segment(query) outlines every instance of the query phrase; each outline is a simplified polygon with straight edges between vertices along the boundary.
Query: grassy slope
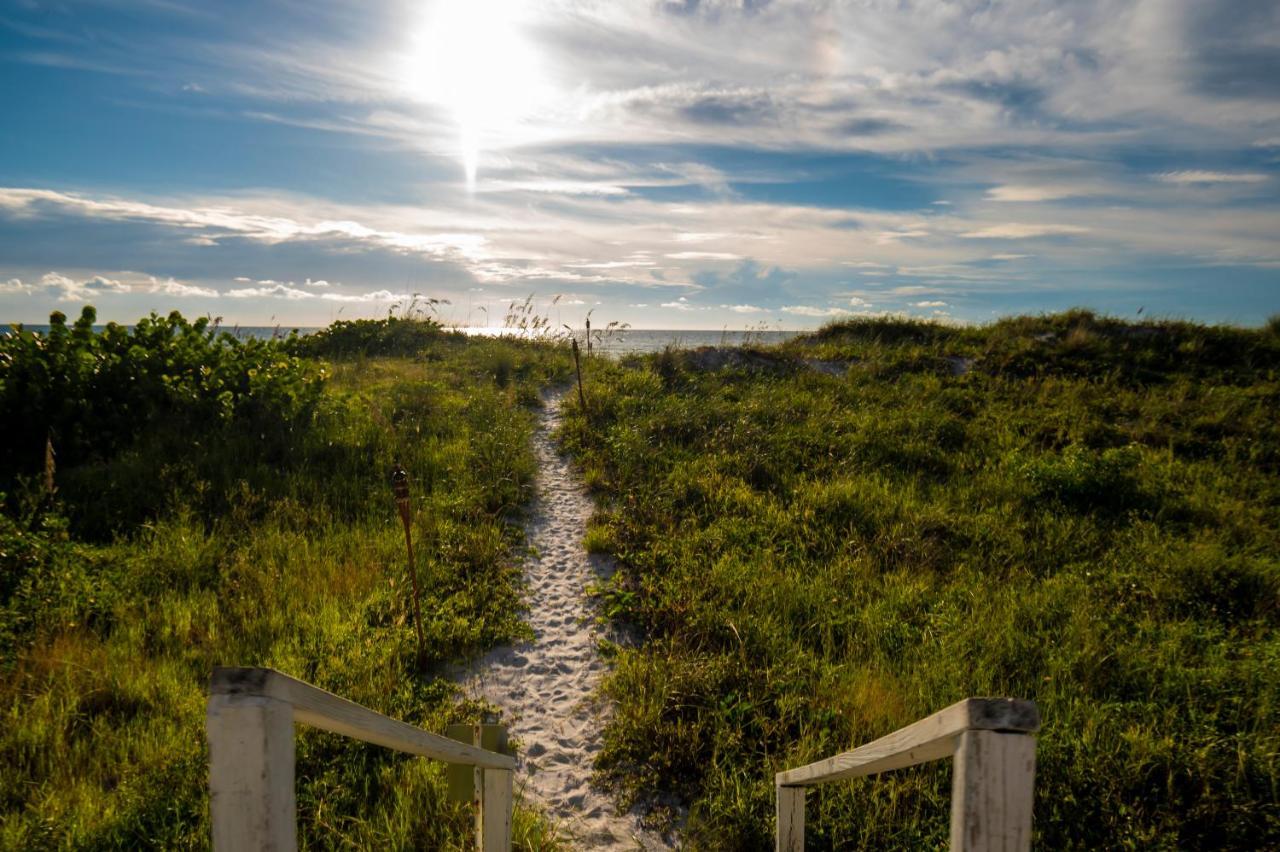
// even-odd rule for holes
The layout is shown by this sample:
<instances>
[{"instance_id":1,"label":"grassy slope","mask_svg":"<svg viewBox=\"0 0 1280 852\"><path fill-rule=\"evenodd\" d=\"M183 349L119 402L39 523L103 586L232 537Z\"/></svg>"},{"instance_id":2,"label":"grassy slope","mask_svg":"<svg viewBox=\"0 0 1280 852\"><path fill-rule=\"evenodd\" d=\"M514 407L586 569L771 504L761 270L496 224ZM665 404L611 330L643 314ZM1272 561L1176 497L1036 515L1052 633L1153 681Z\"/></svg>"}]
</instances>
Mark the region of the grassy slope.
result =
<instances>
[{"instance_id":1,"label":"grassy slope","mask_svg":"<svg viewBox=\"0 0 1280 852\"><path fill-rule=\"evenodd\" d=\"M73 530L103 522L100 493L139 500L155 517L109 541L84 540L55 517L31 534L4 515L5 564L38 566L0 609L0 848L202 847L208 844L204 702L209 669L219 664L272 666L398 718L438 731L448 721L471 719L476 709L458 705L448 681L412 674L414 649L401 533L384 474L397 457L412 474L429 659L440 663L520 634L518 572L512 560L523 539L512 521L528 495L535 467L528 441L537 386L566 369L564 353L533 345L441 338L418 359L387 358L338 361L314 426L298 437L288 458L269 463L246 451L254 436L156 435L143 447L92 467L58 472ZM370 848L464 848L470 825L462 808L444 802L441 766L313 731L299 735L297 775L301 838L304 845ZM516 836L529 848L545 844L548 829L534 813L517 813Z\"/></svg>"},{"instance_id":2,"label":"grassy slope","mask_svg":"<svg viewBox=\"0 0 1280 852\"><path fill-rule=\"evenodd\" d=\"M605 500L587 544L619 555L625 567L605 595L610 615L639 625L647 639L638 650L621 649L606 691L618 703L599 768L632 795L675 789L692 802L689 841L702 848L766 848L772 844L772 773L862 743L971 694L1034 698L1046 720L1039 747L1035 813L1038 846L1045 848L1252 848L1280 844L1280 716L1280 606L1280 334L1174 324L1129 326L1077 313L966 330L883 320L834 327L773 354L778 369L699 371L676 352L591 369L592 425L577 416L563 434ZM945 846L950 769L940 765L826 787L809 794L810 837L818 848L924 848ZM830 376L798 365L806 357L856 360L847 376ZM955 376L947 356L976 358L971 373Z\"/></svg>"}]
</instances>

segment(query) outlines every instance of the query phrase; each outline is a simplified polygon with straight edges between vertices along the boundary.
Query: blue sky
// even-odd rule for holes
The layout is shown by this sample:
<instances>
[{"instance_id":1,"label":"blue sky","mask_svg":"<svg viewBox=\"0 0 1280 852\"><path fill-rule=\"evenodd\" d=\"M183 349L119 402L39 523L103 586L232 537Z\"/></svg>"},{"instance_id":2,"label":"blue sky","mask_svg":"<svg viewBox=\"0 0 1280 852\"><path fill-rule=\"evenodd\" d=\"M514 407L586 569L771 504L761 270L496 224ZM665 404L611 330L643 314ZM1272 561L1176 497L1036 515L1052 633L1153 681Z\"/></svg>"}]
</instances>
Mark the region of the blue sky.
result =
<instances>
[{"instance_id":1,"label":"blue sky","mask_svg":"<svg viewBox=\"0 0 1280 852\"><path fill-rule=\"evenodd\" d=\"M767 2L580 0L423 0L412 2L13 0L0 7L0 320L35 322L92 302L104 320L130 321L151 310L224 317L227 323L312 325L384 313L418 294L447 300L445 321L483 326L530 293L556 322L621 321L648 328L811 327L841 316L901 313L966 322L1084 305L1106 312L1258 324L1280 308L1280 4L1243 0Z\"/></svg>"}]
</instances>

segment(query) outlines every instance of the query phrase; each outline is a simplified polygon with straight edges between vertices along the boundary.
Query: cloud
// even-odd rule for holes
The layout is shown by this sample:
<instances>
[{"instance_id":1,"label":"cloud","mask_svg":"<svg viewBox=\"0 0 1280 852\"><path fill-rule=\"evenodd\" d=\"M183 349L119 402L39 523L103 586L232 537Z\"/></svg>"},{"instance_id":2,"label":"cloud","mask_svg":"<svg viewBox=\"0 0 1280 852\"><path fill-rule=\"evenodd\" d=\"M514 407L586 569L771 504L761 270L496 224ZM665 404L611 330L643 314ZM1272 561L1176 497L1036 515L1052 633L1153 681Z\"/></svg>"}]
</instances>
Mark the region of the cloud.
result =
<instances>
[{"instance_id":1,"label":"cloud","mask_svg":"<svg viewBox=\"0 0 1280 852\"><path fill-rule=\"evenodd\" d=\"M660 307L682 311L692 311L698 309L689 303L686 297L679 297L677 300L661 303Z\"/></svg>"},{"instance_id":2,"label":"cloud","mask_svg":"<svg viewBox=\"0 0 1280 852\"><path fill-rule=\"evenodd\" d=\"M321 288L330 286L330 282L322 279L313 281L310 277L305 280L305 286L312 287Z\"/></svg>"},{"instance_id":3,"label":"cloud","mask_svg":"<svg viewBox=\"0 0 1280 852\"><path fill-rule=\"evenodd\" d=\"M949 306L947 302L933 300L935 301L921 301L913 303L913 306L923 308L944 308Z\"/></svg>"},{"instance_id":4,"label":"cloud","mask_svg":"<svg viewBox=\"0 0 1280 852\"><path fill-rule=\"evenodd\" d=\"M83 280L76 280L51 270L40 278L40 286L47 291L53 293L59 301L82 301L103 295L122 294L130 292L131 286L126 283L99 275L95 275Z\"/></svg>"},{"instance_id":5,"label":"cloud","mask_svg":"<svg viewBox=\"0 0 1280 852\"><path fill-rule=\"evenodd\" d=\"M721 305L720 307L734 313L743 314L763 313L768 309L757 306L748 304L737 304L735 305Z\"/></svg>"},{"instance_id":6,"label":"cloud","mask_svg":"<svg viewBox=\"0 0 1280 852\"><path fill-rule=\"evenodd\" d=\"M315 298L317 295L282 284L273 284L275 285L252 288L240 288L227 291L225 295L231 298L282 298L292 300L297 300Z\"/></svg>"},{"instance_id":7,"label":"cloud","mask_svg":"<svg viewBox=\"0 0 1280 852\"><path fill-rule=\"evenodd\" d=\"M821 317L834 317L848 315L852 315L854 312L838 307L819 307L799 305L794 305L790 306L784 306L781 310L785 313L797 316L818 318Z\"/></svg>"},{"instance_id":8,"label":"cloud","mask_svg":"<svg viewBox=\"0 0 1280 852\"><path fill-rule=\"evenodd\" d=\"M312 300L347 303L370 303L396 301L409 301L419 294L395 293L385 289L360 293L312 292L298 288L293 282L283 283L266 280L258 283L269 286L235 289L225 292L226 296L235 299L279 299L296 302Z\"/></svg>"},{"instance_id":9,"label":"cloud","mask_svg":"<svg viewBox=\"0 0 1280 852\"><path fill-rule=\"evenodd\" d=\"M1040 186L1030 185L1003 185L989 189L986 196L988 200L1004 202L1038 202L1055 200L1087 194L1082 188L1064 185L1044 185Z\"/></svg>"},{"instance_id":10,"label":"cloud","mask_svg":"<svg viewBox=\"0 0 1280 852\"><path fill-rule=\"evenodd\" d=\"M961 233L961 237L969 239L1024 239L1049 236L1072 235L1088 233L1089 229L1084 227L1062 224L1006 223L986 227Z\"/></svg>"},{"instance_id":11,"label":"cloud","mask_svg":"<svg viewBox=\"0 0 1280 852\"><path fill-rule=\"evenodd\" d=\"M1238 184L1252 184L1265 182L1269 180L1269 176L1261 173L1245 172L1231 172L1200 170L1183 170L1162 173L1156 176L1156 179L1166 183L1181 184L1227 183Z\"/></svg>"},{"instance_id":12,"label":"cloud","mask_svg":"<svg viewBox=\"0 0 1280 852\"><path fill-rule=\"evenodd\" d=\"M683 260L735 260L740 258L740 255L731 253L719 252L684 251L665 255L668 259Z\"/></svg>"},{"instance_id":13,"label":"cloud","mask_svg":"<svg viewBox=\"0 0 1280 852\"><path fill-rule=\"evenodd\" d=\"M153 277L147 292L183 297L215 298L219 296L218 291L210 288L193 285L178 281L173 278L168 278L162 281Z\"/></svg>"},{"instance_id":14,"label":"cloud","mask_svg":"<svg viewBox=\"0 0 1280 852\"><path fill-rule=\"evenodd\" d=\"M12 278L0 283L0 294L26 294L32 292L33 288L18 278Z\"/></svg>"},{"instance_id":15,"label":"cloud","mask_svg":"<svg viewBox=\"0 0 1280 852\"><path fill-rule=\"evenodd\" d=\"M0 210L15 218L28 219L71 213L88 219L110 221L143 222L203 233L186 237L187 243L194 236L207 237L200 245L217 245L231 239L247 240L267 245L277 245L291 241L304 242L322 239L353 242L442 258L471 258L481 253L486 239L480 234L461 232L409 232L396 229L370 227L354 220L316 219L308 221L288 215L268 214L223 205L180 207L112 197L94 198L52 190L17 188L0 188Z\"/></svg>"}]
</instances>

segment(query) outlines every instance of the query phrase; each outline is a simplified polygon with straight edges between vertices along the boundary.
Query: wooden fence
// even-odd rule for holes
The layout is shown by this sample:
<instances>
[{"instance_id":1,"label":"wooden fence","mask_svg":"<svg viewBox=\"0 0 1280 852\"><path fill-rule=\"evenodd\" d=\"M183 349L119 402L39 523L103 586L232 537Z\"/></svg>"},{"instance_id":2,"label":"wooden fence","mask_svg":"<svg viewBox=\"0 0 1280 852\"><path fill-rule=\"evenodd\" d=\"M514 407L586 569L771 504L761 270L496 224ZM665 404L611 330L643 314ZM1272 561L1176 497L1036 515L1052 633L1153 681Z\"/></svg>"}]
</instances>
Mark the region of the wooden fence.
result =
<instances>
[{"instance_id":1,"label":"wooden fence","mask_svg":"<svg viewBox=\"0 0 1280 852\"><path fill-rule=\"evenodd\" d=\"M420 730L273 670L257 668L215 668L211 679L206 726L210 752L210 781L213 846L215 852L250 850L294 850L297 844L294 780L294 724L300 723L400 751L474 768L477 848L487 851L510 849L514 757Z\"/></svg>"},{"instance_id":2,"label":"wooden fence","mask_svg":"<svg viewBox=\"0 0 1280 852\"><path fill-rule=\"evenodd\" d=\"M1034 733L1040 728L1039 713L1033 701L971 697L862 747L776 775L777 852L803 852L806 788L837 780L865 776L954 756L950 843L959 852L1025 852L1030 849L1035 755Z\"/></svg>"}]
</instances>

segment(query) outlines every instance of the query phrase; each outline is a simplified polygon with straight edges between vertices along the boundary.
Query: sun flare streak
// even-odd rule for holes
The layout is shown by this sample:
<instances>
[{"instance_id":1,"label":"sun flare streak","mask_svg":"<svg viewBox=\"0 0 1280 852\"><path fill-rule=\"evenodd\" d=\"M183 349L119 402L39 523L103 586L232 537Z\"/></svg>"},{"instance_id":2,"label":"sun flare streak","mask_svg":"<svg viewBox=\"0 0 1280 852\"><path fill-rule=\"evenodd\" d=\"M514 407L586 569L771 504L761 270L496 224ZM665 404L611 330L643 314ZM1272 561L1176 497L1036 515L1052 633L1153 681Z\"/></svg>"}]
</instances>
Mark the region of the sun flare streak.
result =
<instances>
[{"instance_id":1,"label":"sun flare streak","mask_svg":"<svg viewBox=\"0 0 1280 852\"><path fill-rule=\"evenodd\" d=\"M458 127L458 153L469 189L474 192L481 152L515 143L521 135L521 124L549 97L549 87L537 45L528 37L529 5L521 0L442 0L427 8L411 39L400 77L409 97L444 108Z\"/></svg>"}]
</instances>

